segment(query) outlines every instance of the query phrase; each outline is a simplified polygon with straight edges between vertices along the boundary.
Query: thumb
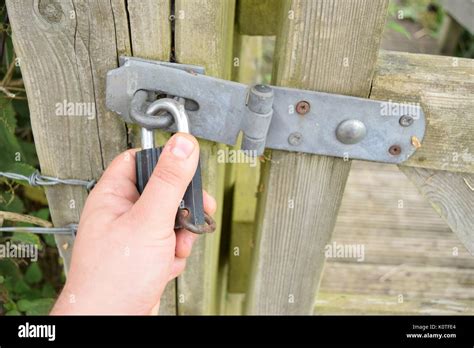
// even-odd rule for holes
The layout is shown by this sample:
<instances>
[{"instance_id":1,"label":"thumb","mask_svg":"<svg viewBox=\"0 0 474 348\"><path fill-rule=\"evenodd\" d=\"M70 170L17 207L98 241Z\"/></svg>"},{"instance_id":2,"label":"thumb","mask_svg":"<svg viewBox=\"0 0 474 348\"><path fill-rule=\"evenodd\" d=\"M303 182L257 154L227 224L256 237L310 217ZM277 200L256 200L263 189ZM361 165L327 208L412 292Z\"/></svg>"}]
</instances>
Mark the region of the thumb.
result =
<instances>
[{"instance_id":1,"label":"thumb","mask_svg":"<svg viewBox=\"0 0 474 348\"><path fill-rule=\"evenodd\" d=\"M168 231L174 227L175 218L177 210L187 188L196 170L199 158L199 146L197 141L192 135L184 133L177 133L170 138L166 144L160 156L157 164L140 198L134 205L131 211L132 216L145 224L147 228L151 228L155 231Z\"/></svg>"}]
</instances>

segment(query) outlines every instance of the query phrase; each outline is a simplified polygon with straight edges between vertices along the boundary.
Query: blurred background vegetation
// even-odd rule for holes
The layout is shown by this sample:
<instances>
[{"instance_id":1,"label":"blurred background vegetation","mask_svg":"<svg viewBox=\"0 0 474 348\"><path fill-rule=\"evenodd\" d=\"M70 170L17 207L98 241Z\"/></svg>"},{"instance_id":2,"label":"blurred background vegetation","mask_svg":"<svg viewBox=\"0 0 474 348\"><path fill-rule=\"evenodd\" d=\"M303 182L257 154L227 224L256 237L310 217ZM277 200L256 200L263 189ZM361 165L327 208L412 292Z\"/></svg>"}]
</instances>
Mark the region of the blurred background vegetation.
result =
<instances>
[{"instance_id":1,"label":"blurred background vegetation","mask_svg":"<svg viewBox=\"0 0 474 348\"><path fill-rule=\"evenodd\" d=\"M30 315L47 314L64 282L64 274L53 236L14 232L16 233L0 233L0 243L29 243L37 245L40 252L37 263L24 259L0 259L0 315ZM29 117L26 95L11 39L11 32L4 0L0 0L0 140L0 171L21 173L29 176L39 168ZM398 0L390 2L386 29L404 36L411 41L427 35L438 39L445 14L438 1L430 0ZM24 215L37 217L37 224L44 226L50 225L48 207L43 188L31 187L24 182L0 178L0 226L33 226L25 222ZM474 36L465 30L456 41L454 56L474 58ZM271 70L271 51L263 58L267 73L263 80L270 80ZM414 32L410 28L410 23L416 23L420 29Z\"/></svg>"}]
</instances>

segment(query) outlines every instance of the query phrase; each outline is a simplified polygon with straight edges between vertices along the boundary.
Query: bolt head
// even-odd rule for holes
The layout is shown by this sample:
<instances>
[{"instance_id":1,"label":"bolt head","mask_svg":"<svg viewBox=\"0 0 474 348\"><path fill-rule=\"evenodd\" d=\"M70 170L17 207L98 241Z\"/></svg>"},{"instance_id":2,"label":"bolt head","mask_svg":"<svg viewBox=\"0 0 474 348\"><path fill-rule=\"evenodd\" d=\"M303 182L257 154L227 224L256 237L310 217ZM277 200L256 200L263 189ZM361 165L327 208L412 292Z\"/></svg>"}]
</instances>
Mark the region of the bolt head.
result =
<instances>
[{"instance_id":1,"label":"bolt head","mask_svg":"<svg viewBox=\"0 0 474 348\"><path fill-rule=\"evenodd\" d=\"M302 140L302 134L298 132L293 132L295 133L291 133L288 138L288 141L290 145L297 146L301 144Z\"/></svg>"},{"instance_id":2,"label":"bolt head","mask_svg":"<svg viewBox=\"0 0 474 348\"><path fill-rule=\"evenodd\" d=\"M405 115L401 117L400 116L399 123L402 127L407 127L413 124L414 121L413 117L412 117L408 115Z\"/></svg>"},{"instance_id":3,"label":"bolt head","mask_svg":"<svg viewBox=\"0 0 474 348\"><path fill-rule=\"evenodd\" d=\"M309 102L305 101L301 101L297 103L296 108L296 112L301 115L303 115L307 114L310 110L310 106Z\"/></svg>"},{"instance_id":4,"label":"bolt head","mask_svg":"<svg viewBox=\"0 0 474 348\"><path fill-rule=\"evenodd\" d=\"M339 141L344 144L355 144L359 142L366 136L367 132L366 127L364 123L358 120L350 119L352 120L346 120L340 123L337 127L336 132L336 136Z\"/></svg>"},{"instance_id":5,"label":"bolt head","mask_svg":"<svg viewBox=\"0 0 474 348\"><path fill-rule=\"evenodd\" d=\"M262 93L271 93L272 91L271 87L267 85L259 84L258 84L253 87L255 91Z\"/></svg>"},{"instance_id":6,"label":"bolt head","mask_svg":"<svg viewBox=\"0 0 474 348\"><path fill-rule=\"evenodd\" d=\"M389 153L394 156L397 156L401 154L401 147L398 145L391 145L389 149Z\"/></svg>"}]
</instances>

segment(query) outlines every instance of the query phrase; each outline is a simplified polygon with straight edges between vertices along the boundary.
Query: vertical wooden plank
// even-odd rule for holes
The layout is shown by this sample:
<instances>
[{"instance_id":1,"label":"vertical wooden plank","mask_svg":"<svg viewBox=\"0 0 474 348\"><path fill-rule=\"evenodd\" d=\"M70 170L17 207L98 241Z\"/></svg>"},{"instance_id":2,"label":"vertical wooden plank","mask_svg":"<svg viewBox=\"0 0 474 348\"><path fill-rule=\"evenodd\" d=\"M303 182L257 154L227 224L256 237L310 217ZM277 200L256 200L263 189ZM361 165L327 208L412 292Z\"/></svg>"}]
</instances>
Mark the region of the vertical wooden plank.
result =
<instances>
[{"instance_id":1,"label":"vertical wooden plank","mask_svg":"<svg viewBox=\"0 0 474 348\"><path fill-rule=\"evenodd\" d=\"M462 32L463 34L464 29L457 21L448 14L446 14L441 28L440 33L438 40L439 49L439 53L443 55L452 56L454 55L460 39Z\"/></svg>"},{"instance_id":2,"label":"vertical wooden plank","mask_svg":"<svg viewBox=\"0 0 474 348\"><path fill-rule=\"evenodd\" d=\"M155 60L165 61L169 61L171 50L171 33L170 10L170 0L127 0L127 6L129 18L130 33L132 45L132 52L134 56Z\"/></svg>"},{"instance_id":3,"label":"vertical wooden plank","mask_svg":"<svg viewBox=\"0 0 474 348\"><path fill-rule=\"evenodd\" d=\"M245 293L247 289L252 251L254 243L255 221L255 217L257 202L257 194L259 177L260 165L250 167L249 164L238 164L235 166L236 172L236 180L234 190L231 233L230 252L228 291L231 293Z\"/></svg>"},{"instance_id":4,"label":"vertical wooden plank","mask_svg":"<svg viewBox=\"0 0 474 348\"><path fill-rule=\"evenodd\" d=\"M232 59L232 44L235 1L203 0L175 0L175 55L177 62L200 65L206 67L206 74L223 78L230 78ZM217 150L222 147L206 141L200 141L201 151L201 161L203 176L203 187L218 200L218 210L215 216L218 227L216 231L212 234L200 237L194 246L192 254L187 262L188 266L184 273L178 278L178 314L211 314L215 312L216 304L216 279L218 262L223 190L225 166L217 164Z\"/></svg>"},{"instance_id":5,"label":"vertical wooden plank","mask_svg":"<svg viewBox=\"0 0 474 348\"><path fill-rule=\"evenodd\" d=\"M474 174L462 173L452 173L447 171L400 166L399 168L415 185L423 196L427 199L436 211L445 221L470 253L474 256Z\"/></svg>"},{"instance_id":6,"label":"vertical wooden plank","mask_svg":"<svg viewBox=\"0 0 474 348\"><path fill-rule=\"evenodd\" d=\"M258 231L256 247L254 253L250 287L245 311L250 314L311 314L324 263L324 247L330 240L350 167L350 162L328 157L273 151L272 162L267 164L262 173L263 192L259 202ZM338 0L322 1L287 0L285 4L281 26L275 49L274 84L365 97L369 94L371 82L385 20L388 1L359 0L355 1ZM311 105L312 112L317 112L317 105ZM288 114L296 120L298 114Z\"/></svg>"},{"instance_id":7,"label":"vertical wooden plank","mask_svg":"<svg viewBox=\"0 0 474 348\"><path fill-rule=\"evenodd\" d=\"M117 31L123 37L127 34L120 30L126 20L123 16L124 12L114 12L113 7L119 9L120 2L114 1L114 6L109 2L102 1L96 2L73 1L63 2L50 0L26 1L8 1L7 8L12 26L14 46L20 61L20 65L28 97L32 128L42 174L64 178L97 179L111 159L126 147L126 134L124 125L117 116L107 110L105 106L105 79L107 71L117 66ZM78 221L87 193L84 188L60 185L47 188L46 193L53 222L57 226L63 226ZM58 236L56 240L67 271L69 264L74 238L66 236ZM72 103L84 105L89 112L67 115L57 106Z\"/></svg>"},{"instance_id":8,"label":"vertical wooden plank","mask_svg":"<svg viewBox=\"0 0 474 348\"><path fill-rule=\"evenodd\" d=\"M229 315L235 315L242 314L242 306L248 284L251 256L254 243L255 219L257 200L257 194L260 172L260 160L256 159L254 163L243 163L227 164L226 170L232 170L234 178L231 209L230 236L226 251L228 262L228 275L226 287L223 312ZM234 39L234 62L232 80L250 85L262 82L263 37L242 35L235 32ZM234 150L240 149L240 138Z\"/></svg>"},{"instance_id":9,"label":"vertical wooden plank","mask_svg":"<svg viewBox=\"0 0 474 348\"><path fill-rule=\"evenodd\" d=\"M171 51L171 41L170 0L128 0L127 7L131 40L131 45L132 55L137 57L155 60L166 61L170 61ZM167 285L161 298L159 309L159 315L177 315L176 298L176 280L172 280ZM132 143L134 147L139 147L140 143L138 127L134 127L133 136ZM157 137L163 135L161 132L155 131Z\"/></svg>"}]
</instances>

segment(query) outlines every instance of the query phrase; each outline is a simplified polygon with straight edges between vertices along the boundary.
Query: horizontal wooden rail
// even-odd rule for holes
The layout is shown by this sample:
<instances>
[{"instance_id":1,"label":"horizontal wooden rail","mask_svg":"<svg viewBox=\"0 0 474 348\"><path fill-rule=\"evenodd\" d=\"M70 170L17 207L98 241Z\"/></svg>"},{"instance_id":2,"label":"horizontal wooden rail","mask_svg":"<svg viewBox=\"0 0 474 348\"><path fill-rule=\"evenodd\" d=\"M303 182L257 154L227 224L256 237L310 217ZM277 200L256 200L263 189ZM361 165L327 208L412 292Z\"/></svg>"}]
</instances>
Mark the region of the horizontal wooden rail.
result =
<instances>
[{"instance_id":1,"label":"horizontal wooden rail","mask_svg":"<svg viewBox=\"0 0 474 348\"><path fill-rule=\"evenodd\" d=\"M470 173L474 173L474 78L474 60L460 58L396 52L380 51L376 72L373 79L370 98L374 99L405 103L420 103L427 118L427 129L422 145L410 159L402 165L407 166Z\"/></svg>"}]
</instances>

